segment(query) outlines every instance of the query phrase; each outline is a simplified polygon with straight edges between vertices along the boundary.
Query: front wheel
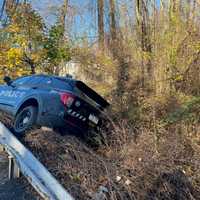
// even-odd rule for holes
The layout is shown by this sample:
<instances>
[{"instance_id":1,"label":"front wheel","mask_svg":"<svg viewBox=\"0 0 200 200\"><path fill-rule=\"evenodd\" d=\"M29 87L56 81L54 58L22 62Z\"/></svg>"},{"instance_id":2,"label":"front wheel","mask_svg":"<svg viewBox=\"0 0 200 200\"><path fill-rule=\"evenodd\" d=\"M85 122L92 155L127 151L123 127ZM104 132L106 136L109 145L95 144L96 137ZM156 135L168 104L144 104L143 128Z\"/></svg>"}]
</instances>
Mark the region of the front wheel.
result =
<instances>
[{"instance_id":1,"label":"front wheel","mask_svg":"<svg viewBox=\"0 0 200 200\"><path fill-rule=\"evenodd\" d=\"M25 132L26 131L33 127L34 123L35 124L37 116L37 108L33 106L28 106L23 108L18 112L18 113L15 118L13 126L13 130L16 135L19 136L23 135Z\"/></svg>"}]
</instances>

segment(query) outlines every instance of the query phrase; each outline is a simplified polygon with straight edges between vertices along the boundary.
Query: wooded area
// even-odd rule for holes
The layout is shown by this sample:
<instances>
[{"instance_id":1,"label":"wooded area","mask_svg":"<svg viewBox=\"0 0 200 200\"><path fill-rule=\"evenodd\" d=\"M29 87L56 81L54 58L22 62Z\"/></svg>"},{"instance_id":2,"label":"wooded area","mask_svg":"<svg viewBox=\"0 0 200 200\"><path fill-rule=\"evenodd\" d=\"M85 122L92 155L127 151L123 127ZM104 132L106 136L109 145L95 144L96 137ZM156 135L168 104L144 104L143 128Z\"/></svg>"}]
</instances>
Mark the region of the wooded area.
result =
<instances>
[{"instance_id":1,"label":"wooded area","mask_svg":"<svg viewBox=\"0 0 200 200\"><path fill-rule=\"evenodd\" d=\"M158 95L164 92L165 94L177 91L189 90L193 94L199 94L199 75L189 82L188 77L198 73L198 68L194 66L198 62L199 50L199 1L147 1L143 0L135 1L128 0L124 1L118 1L112 0L106 1L100 0L96 1L96 11L90 6L90 2L86 7L86 12L91 12L95 20L97 17L96 28L97 37L92 40L87 35L83 36L82 41L75 43L76 38L70 38L69 19L73 18L77 15L70 10L75 9L67 0L55 6L57 10L56 15L56 23L49 27L47 27L43 18L33 7L30 1L8 1L4 0L2 4L1 15L2 26L1 31L1 74L6 73L14 77L29 73L44 72L55 74L59 74L64 64L72 59L79 61L87 73L88 69L92 73L99 73L100 76L104 76L102 70L115 74L117 83L112 84L111 88L124 93L137 82L140 82L139 87L146 91L153 92ZM99 69L95 69L95 65L100 65ZM115 69L111 69L109 65L113 65ZM87 21L94 21L91 17Z\"/></svg>"},{"instance_id":2,"label":"wooded area","mask_svg":"<svg viewBox=\"0 0 200 200\"><path fill-rule=\"evenodd\" d=\"M69 0L60 1L55 5L49 5L44 9L49 13L53 12L55 23L49 25L42 14L33 6L38 1L24 0L3 0L1 9L0 46L0 77L2 82L3 76L8 75L14 78L27 74L44 73L62 75L62 71L69 61L79 63L80 67L76 75L79 78L83 77L87 84L108 99L112 106L107 114L110 122L102 134L103 139L96 136L96 143L101 146L94 152L106 162L116 163L115 173L111 175L109 164L102 168L108 167L107 174L87 182L79 177L77 181L81 188L85 184L95 190L101 185L108 187L108 199L188 199L200 199L200 59L200 0L88 0L84 7L79 0L77 5ZM81 28L82 19L86 19L87 27L83 32ZM116 176L120 176L120 180L116 180Z\"/></svg>"}]
</instances>

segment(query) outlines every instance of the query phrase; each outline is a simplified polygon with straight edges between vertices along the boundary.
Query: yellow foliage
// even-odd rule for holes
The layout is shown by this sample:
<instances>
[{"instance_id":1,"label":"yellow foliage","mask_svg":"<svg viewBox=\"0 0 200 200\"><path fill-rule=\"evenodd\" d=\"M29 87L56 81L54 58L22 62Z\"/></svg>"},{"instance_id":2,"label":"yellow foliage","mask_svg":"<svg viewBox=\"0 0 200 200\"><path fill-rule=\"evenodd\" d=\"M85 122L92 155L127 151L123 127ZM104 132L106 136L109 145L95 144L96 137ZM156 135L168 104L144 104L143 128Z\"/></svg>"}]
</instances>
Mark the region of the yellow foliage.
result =
<instances>
[{"instance_id":1,"label":"yellow foliage","mask_svg":"<svg viewBox=\"0 0 200 200\"><path fill-rule=\"evenodd\" d=\"M10 24L7 29L8 32L13 33L19 33L20 31L20 27L16 24Z\"/></svg>"},{"instance_id":2,"label":"yellow foliage","mask_svg":"<svg viewBox=\"0 0 200 200\"><path fill-rule=\"evenodd\" d=\"M8 64L11 68L12 67L22 64L23 51L19 48L12 48L10 49L9 49L7 53Z\"/></svg>"}]
</instances>

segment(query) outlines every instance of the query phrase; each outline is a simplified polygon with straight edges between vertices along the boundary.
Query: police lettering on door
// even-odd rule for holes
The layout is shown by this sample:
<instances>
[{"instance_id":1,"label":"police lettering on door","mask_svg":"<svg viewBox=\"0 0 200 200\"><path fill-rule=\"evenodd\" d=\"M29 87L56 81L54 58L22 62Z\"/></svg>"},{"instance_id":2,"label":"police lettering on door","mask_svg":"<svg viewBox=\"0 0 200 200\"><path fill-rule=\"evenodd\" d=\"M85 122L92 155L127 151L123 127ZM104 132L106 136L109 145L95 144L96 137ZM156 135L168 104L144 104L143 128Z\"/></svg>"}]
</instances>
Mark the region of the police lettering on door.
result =
<instances>
[{"instance_id":1,"label":"police lettering on door","mask_svg":"<svg viewBox=\"0 0 200 200\"><path fill-rule=\"evenodd\" d=\"M18 98L23 97L25 94L25 92L16 91L8 90L4 90L0 91L0 97L5 97Z\"/></svg>"}]
</instances>

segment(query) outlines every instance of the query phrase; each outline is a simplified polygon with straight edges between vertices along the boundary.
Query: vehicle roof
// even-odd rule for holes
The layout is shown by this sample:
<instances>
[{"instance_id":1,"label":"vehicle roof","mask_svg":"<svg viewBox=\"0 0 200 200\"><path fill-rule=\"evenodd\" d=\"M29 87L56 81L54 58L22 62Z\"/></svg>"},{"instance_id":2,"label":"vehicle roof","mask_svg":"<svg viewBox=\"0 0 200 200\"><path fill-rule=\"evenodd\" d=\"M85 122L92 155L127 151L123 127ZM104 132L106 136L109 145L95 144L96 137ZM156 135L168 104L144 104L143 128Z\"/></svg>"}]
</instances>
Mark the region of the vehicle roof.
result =
<instances>
[{"instance_id":1,"label":"vehicle roof","mask_svg":"<svg viewBox=\"0 0 200 200\"><path fill-rule=\"evenodd\" d=\"M34 77L45 77L58 79L66 82L70 83L70 85L74 85L81 80L75 80L77 79L70 78L63 76L48 75L46 74L32 74L34 75L29 75L20 77L15 80L17 80L24 77L31 77L29 78Z\"/></svg>"},{"instance_id":2,"label":"vehicle roof","mask_svg":"<svg viewBox=\"0 0 200 200\"><path fill-rule=\"evenodd\" d=\"M70 83L71 86L75 86L82 91L88 96L96 101L101 105L104 107L110 106L109 105L109 103L97 93L92 89L89 87L84 83L82 81L71 78L66 77L62 76L49 75L43 74L36 74L34 75L28 75L31 77L40 76L58 79L59 81L59 79L66 82Z\"/></svg>"},{"instance_id":3,"label":"vehicle roof","mask_svg":"<svg viewBox=\"0 0 200 200\"><path fill-rule=\"evenodd\" d=\"M60 79L67 80L71 82L73 82L78 81L78 80L71 78L70 78L63 76L47 75L48 74L35 74L33 75L28 75L31 76L41 76L45 77L54 78Z\"/></svg>"},{"instance_id":4,"label":"vehicle roof","mask_svg":"<svg viewBox=\"0 0 200 200\"><path fill-rule=\"evenodd\" d=\"M60 76L49 75L45 75L41 74L43 75L37 75L40 76L51 77L65 81L69 83L70 83L70 85L76 86L78 88L91 98L96 100L98 103L104 107L106 107L110 105L107 101L103 98L95 91L89 87L84 83L82 81L71 78Z\"/></svg>"}]
</instances>

